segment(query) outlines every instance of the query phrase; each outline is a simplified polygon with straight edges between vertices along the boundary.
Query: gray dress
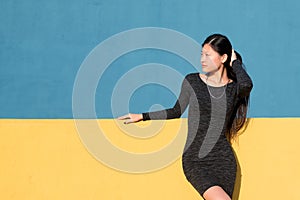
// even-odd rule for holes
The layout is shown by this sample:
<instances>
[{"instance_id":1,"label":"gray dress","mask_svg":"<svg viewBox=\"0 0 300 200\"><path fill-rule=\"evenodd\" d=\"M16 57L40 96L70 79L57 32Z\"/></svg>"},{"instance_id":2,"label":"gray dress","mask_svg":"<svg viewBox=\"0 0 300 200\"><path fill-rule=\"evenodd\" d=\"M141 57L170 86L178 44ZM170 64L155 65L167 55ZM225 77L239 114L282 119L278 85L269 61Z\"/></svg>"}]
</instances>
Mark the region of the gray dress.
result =
<instances>
[{"instance_id":1,"label":"gray dress","mask_svg":"<svg viewBox=\"0 0 300 200\"><path fill-rule=\"evenodd\" d=\"M232 197L236 175L237 165L235 157L230 143L226 138L225 133L233 116L239 100L249 95L253 85L251 79L243 68L242 63L238 60L233 61L233 70L236 75L237 80L229 83L222 87L213 87L208 85L200 78L199 73L193 73L186 75L183 81L180 94L173 108L157 111L143 113L143 120L172 119L180 117L189 104L188 113L188 134L187 139L182 157L183 170L187 179L199 193L202 196L207 189L213 186L221 186L227 194Z\"/></svg>"}]
</instances>

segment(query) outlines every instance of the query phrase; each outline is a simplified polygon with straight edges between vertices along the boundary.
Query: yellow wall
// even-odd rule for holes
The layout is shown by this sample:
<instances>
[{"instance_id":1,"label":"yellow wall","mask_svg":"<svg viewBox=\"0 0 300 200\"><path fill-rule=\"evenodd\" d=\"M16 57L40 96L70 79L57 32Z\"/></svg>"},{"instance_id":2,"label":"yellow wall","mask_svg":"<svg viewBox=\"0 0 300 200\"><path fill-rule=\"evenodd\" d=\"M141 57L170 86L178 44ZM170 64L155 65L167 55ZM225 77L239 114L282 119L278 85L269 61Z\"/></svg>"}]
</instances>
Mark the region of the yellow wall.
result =
<instances>
[{"instance_id":1,"label":"yellow wall","mask_svg":"<svg viewBox=\"0 0 300 200\"><path fill-rule=\"evenodd\" d=\"M180 152L183 148L186 130L186 119L150 122L142 122L125 126L113 120L97 120L107 139L116 146L125 150L128 154L154 152L168 147L175 152L171 157L176 161L165 167L163 161L159 166L164 168L149 173L149 169L157 167L155 164L148 169L148 173L128 173L110 168L98 160L91 154L92 150L87 150L79 137L75 124L73 120L0 120L0 199L36 200L47 199L67 199L136 200L144 199L148 200L161 199L166 200L201 199L191 185L186 181L181 167ZM234 147L238 156L242 175L239 196L241 200L260 200L277 199L300 200L300 194L298 190L300 186L300 119L266 119L254 118L251 122L247 130L239 139L239 145L235 144ZM129 171L137 165L141 171L144 163L146 168L151 164L147 160L143 161L137 159L135 164L132 160L128 167L122 162L118 162L118 155L112 155L112 162L122 170ZM173 159L168 158L168 154L163 154L160 160ZM101 153L109 153L106 146ZM170 145L170 141L181 141ZM139 133L144 134L143 136L135 135ZM150 132L155 129L155 135ZM238 196L237 189L234 196ZM159 131L158 127L162 127Z\"/></svg>"}]
</instances>

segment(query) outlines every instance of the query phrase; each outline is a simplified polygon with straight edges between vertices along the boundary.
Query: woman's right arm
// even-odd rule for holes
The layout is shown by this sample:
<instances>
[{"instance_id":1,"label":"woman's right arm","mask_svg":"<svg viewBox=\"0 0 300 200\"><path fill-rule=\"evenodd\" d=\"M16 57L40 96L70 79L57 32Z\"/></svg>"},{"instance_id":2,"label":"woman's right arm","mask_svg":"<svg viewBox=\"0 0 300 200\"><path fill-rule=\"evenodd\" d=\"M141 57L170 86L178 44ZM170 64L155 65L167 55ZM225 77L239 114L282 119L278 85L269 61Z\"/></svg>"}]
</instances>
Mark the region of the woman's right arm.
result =
<instances>
[{"instance_id":1,"label":"woman's right arm","mask_svg":"<svg viewBox=\"0 0 300 200\"><path fill-rule=\"evenodd\" d=\"M180 94L177 100L172 108L170 108L158 111L148 112L142 113L143 118L142 119L143 121L150 120L170 119L178 118L183 114L186 109L187 105L189 104L190 92L190 84L187 79L187 75L182 82Z\"/></svg>"},{"instance_id":2,"label":"woman's right arm","mask_svg":"<svg viewBox=\"0 0 300 200\"><path fill-rule=\"evenodd\" d=\"M170 108L162 110L150 112L145 112L141 114L134 114L130 113L121 117L117 118L122 120L126 119L128 120L124 122L125 124L137 122L143 120L143 121L150 120L171 119L178 118L183 114L186 109L186 108L189 103L190 94L190 90L191 88L186 76L183 81L181 86L181 90L178 98L176 102L172 108Z\"/></svg>"}]
</instances>

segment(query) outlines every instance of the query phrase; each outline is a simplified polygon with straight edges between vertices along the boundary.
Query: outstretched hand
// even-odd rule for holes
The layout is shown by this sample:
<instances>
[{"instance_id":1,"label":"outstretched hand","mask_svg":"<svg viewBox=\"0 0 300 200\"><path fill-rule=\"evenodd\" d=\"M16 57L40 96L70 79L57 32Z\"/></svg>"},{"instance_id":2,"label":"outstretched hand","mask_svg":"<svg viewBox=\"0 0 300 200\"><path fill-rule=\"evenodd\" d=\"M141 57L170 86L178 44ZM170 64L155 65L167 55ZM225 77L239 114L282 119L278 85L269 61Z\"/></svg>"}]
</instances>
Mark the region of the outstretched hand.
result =
<instances>
[{"instance_id":1,"label":"outstretched hand","mask_svg":"<svg viewBox=\"0 0 300 200\"><path fill-rule=\"evenodd\" d=\"M232 66L232 62L237 59L237 56L234 50L235 49L232 49L232 53L231 58L230 66Z\"/></svg>"},{"instance_id":2,"label":"outstretched hand","mask_svg":"<svg viewBox=\"0 0 300 200\"><path fill-rule=\"evenodd\" d=\"M121 120L125 120L124 123L125 124L135 123L142 120L143 118L142 114L137 114L129 113L125 115L117 118L117 119Z\"/></svg>"}]
</instances>

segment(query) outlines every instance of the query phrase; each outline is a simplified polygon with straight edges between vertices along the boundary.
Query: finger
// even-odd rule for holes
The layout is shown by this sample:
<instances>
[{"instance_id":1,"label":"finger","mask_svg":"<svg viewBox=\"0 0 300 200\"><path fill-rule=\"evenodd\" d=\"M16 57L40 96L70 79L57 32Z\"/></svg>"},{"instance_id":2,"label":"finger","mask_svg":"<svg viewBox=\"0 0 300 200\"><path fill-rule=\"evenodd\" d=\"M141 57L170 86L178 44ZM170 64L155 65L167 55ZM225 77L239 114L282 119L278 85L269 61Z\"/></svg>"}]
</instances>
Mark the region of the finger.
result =
<instances>
[{"instance_id":1,"label":"finger","mask_svg":"<svg viewBox=\"0 0 300 200\"><path fill-rule=\"evenodd\" d=\"M127 120L123 123L125 124L129 124L134 122L130 119L131 120Z\"/></svg>"},{"instance_id":2,"label":"finger","mask_svg":"<svg viewBox=\"0 0 300 200\"><path fill-rule=\"evenodd\" d=\"M117 119L122 120L126 119L130 119L130 118L129 114L122 116L117 118Z\"/></svg>"}]
</instances>

